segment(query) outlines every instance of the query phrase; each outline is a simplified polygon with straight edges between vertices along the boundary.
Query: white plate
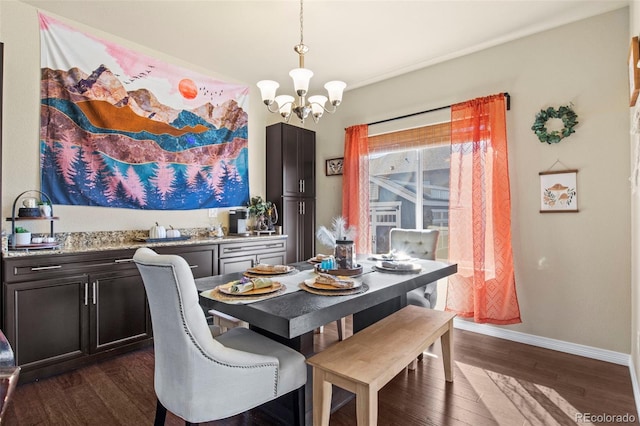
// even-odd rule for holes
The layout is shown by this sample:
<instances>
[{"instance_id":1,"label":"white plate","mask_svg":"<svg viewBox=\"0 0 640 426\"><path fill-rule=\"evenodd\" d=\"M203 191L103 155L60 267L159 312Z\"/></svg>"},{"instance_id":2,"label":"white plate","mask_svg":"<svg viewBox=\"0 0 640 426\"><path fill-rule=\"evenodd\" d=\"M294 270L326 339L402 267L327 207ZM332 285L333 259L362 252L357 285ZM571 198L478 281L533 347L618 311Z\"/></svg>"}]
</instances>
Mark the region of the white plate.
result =
<instances>
[{"instance_id":1,"label":"white plate","mask_svg":"<svg viewBox=\"0 0 640 426\"><path fill-rule=\"evenodd\" d=\"M407 261L412 259L411 257L407 255L401 256L397 256L391 257L391 255L387 254L374 254L370 256L371 261L372 260L381 261Z\"/></svg>"}]
</instances>

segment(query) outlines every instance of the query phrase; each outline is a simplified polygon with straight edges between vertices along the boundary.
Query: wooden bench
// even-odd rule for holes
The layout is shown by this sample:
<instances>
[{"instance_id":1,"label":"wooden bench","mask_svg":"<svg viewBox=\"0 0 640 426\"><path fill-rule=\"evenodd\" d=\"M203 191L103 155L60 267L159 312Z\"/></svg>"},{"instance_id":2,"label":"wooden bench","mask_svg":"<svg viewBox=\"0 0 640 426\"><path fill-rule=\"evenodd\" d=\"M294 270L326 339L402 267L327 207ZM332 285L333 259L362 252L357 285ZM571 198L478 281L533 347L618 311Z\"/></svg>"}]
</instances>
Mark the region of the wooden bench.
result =
<instances>
[{"instance_id":1,"label":"wooden bench","mask_svg":"<svg viewBox=\"0 0 640 426\"><path fill-rule=\"evenodd\" d=\"M406 367L414 369L416 365L416 357L429 347L435 340L441 337L445 377L448 382L453 382L453 319L456 314L409 305L350 337L307 359L307 363L313 367L313 426L327 426L329 422L332 391L332 384L340 387L356 394L357 425L377 425L378 391Z\"/></svg>"}]
</instances>

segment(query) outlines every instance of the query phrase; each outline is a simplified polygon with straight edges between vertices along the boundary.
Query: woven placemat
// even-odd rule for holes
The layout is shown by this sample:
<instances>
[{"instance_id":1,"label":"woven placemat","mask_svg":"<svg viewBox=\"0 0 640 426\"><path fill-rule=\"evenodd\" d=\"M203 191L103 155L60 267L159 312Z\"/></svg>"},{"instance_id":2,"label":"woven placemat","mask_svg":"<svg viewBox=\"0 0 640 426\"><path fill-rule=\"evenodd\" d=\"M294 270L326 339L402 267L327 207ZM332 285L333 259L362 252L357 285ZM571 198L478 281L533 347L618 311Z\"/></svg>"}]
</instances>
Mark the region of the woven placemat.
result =
<instances>
[{"instance_id":1,"label":"woven placemat","mask_svg":"<svg viewBox=\"0 0 640 426\"><path fill-rule=\"evenodd\" d=\"M286 287L283 283L282 286L278 291L262 295L250 296L241 296L243 295L236 296L228 295L219 291L218 287L211 290L204 291L200 294L203 296L215 300L227 303L245 304L268 299L279 296L286 292Z\"/></svg>"},{"instance_id":2,"label":"woven placemat","mask_svg":"<svg viewBox=\"0 0 640 426\"><path fill-rule=\"evenodd\" d=\"M294 268L290 271L285 273L275 274L260 274L254 273L247 271L244 272L243 275L249 278L264 278L283 277L288 276L300 272L299 270Z\"/></svg>"},{"instance_id":3,"label":"woven placemat","mask_svg":"<svg viewBox=\"0 0 640 426\"><path fill-rule=\"evenodd\" d=\"M362 285L356 288L349 289L333 290L322 290L313 288L308 286L304 283L300 283L299 285L301 289L313 294L327 296L339 296L352 295L366 292L369 288L368 285L363 283Z\"/></svg>"}]
</instances>

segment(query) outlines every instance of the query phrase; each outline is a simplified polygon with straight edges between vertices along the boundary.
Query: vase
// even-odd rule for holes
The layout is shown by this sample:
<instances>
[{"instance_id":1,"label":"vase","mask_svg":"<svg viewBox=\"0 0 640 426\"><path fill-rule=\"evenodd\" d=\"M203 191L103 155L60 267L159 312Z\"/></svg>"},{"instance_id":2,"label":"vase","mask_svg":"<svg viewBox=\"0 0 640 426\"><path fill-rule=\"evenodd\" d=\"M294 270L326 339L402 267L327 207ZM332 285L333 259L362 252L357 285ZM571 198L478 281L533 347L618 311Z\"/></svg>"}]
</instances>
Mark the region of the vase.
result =
<instances>
[{"instance_id":1,"label":"vase","mask_svg":"<svg viewBox=\"0 0 640 426\"><path fill-rule=\"evenodd\" d=\"M31 233L29 232L27 233L18 233L14 234L15 236L15 241L16 245L21 246L27 245L31 244Z\"/></svg>"},{"instance_id":2,"label":"vase","mask_svg":"<svg viewBox=\"0 0 640 426\"><path fill-rule=\"evenodd\" d=\"M51 206L46 204L42 205L40 205L39 208L41 216L46 217L50 217L51 215Z\"/></svg>"}]
</instances>

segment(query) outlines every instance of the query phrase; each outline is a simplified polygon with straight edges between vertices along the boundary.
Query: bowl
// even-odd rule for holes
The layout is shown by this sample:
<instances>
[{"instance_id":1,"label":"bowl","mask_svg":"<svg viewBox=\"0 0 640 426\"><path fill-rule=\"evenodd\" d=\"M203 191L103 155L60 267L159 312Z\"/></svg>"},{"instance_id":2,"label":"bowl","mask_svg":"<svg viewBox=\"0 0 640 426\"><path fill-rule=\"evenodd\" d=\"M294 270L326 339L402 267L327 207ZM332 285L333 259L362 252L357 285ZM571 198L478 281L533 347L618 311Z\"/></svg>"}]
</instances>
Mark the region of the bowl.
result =
<instances>
[{"instance_id":1,"label":"bowl","mask_svg":"<svg viewBox=\"0 0 640 426\"><path fill-rule=\"evenodd\" d=\"M32 238L31 242L34 244L39 244L43 243L43 238L39 237L36 237Z\"/></svg>"},{"instance_id":2,"label":"bowl","mask_svg":"<svg viewBox=\"0 0 640 426\"><path fill-rule=\"evenodd\" d=\"M54 237L46 237L45 239L44 237L44 242L48 243L52 243L56 242L56 238Z\"/></svg>"}]
</instances>

